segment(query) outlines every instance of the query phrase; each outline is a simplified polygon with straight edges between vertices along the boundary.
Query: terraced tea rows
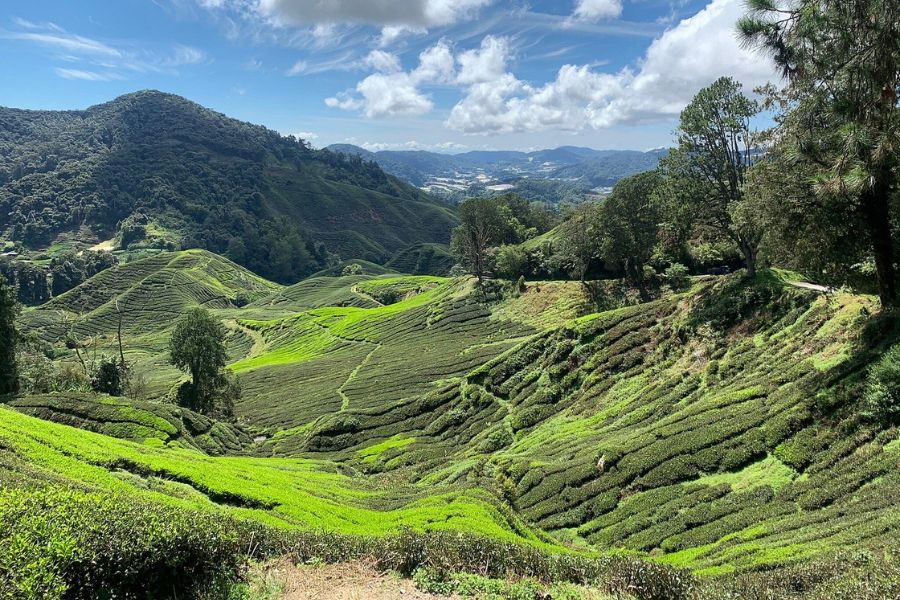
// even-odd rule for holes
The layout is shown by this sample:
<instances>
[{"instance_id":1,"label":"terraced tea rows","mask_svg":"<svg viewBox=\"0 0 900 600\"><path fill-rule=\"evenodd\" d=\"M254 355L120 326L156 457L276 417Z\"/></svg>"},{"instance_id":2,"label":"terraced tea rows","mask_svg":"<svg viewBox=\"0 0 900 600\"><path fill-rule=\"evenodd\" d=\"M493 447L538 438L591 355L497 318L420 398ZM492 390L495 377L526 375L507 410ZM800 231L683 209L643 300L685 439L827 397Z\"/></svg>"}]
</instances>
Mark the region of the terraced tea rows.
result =
<instances>
[{"instance_id":1,"label":"terraced tea rows","mask_svg":"<svg viewBox=\"0 0 900 600\"><path fill-rule=\"evenodd\" d=\"M691 290L646 303L584 316L587 298L578 283L542 282L489 299L468 281L427 277L377 276L317 277L285 289L231 275L232 287L211 276L193 276L191 286L179 286L185 275L171 277L163 288L145 285L174 264L171 256L135 264L134 285L118 295L149 302L155 296L166 308L204 303L227 323L230 367L242 381L243 397L236 407L240 424L261 441L239 447L258 458L231 459L258 469L248 502L295 525L362 531L367 518L378 519L380 533L400 524L400 517L367 514L367 510L403 511L424 528L445 521L503 537L512 531L529 540L549 532L560 545L645 552L661 561L710 573L776 564L851 547L890 546L900 527L892 499L900 489L900 445L897 428L879 428L859 418L859 400L867 365L898 337L894 319L876 314L874 300L849 294L824 295L787 286L772 273L749 282L736 278L700 278ZM126 327L128 352L137 368L153 367L157 395L164 395L181 377L163 362L168 323L149 320ZM64 301L78 327L95 327L110 345L110 320L99 318L116 297L86 288L25 316L53 340L53 316ZM339 469L354 476L324 495L332 505L310 505L309 514L287 495L314 493L303 486L320 484L315 477L280 480L277 473L297 464L276 457L304 457L314 471ZM18 402L24 411L114 434L98 422L105 414L79 405L78 419L70 420L46 398ZM238 476L225 482L200 481L195 489L215 489L214 496L242 488ZM79 445L62 452L74 459L61 473L83 461L98 464ZM149 428L146 437L176 446L179 437L164 437ZM154 460L196 462L161 450ZM117 444L112 451L132 459L141 452ZM259 294L243 308L233 301L238 295ZM190 467L184 477L194 481L201 469ZM78 297L85 313L75 318Z\"/></svg>"},{"instance_id":2,"label":"terraced tea rows","mask_svg":"<svg viewBox=\"0 0 900 600\"><path fill-rule=\"evenodd\" d=\"M24 459L31 466L12 479L19 485L27 483L27 479L65 481L71 486L82 486L111 493L134 495L153 501L207 512L212 511L282 527L299 527L312 530L321 529L358 535L378 535L397 530L402 526L423 530L451 530L478 533L498 539L549 547L484 492L434 488L425 493L409 486L395 486L382 490L360 479L341 475L333 462L296 459L210 457L195 451L142 445L39 420L0 406L0 460L12 467Z\"/></svg>"}]
</instances>

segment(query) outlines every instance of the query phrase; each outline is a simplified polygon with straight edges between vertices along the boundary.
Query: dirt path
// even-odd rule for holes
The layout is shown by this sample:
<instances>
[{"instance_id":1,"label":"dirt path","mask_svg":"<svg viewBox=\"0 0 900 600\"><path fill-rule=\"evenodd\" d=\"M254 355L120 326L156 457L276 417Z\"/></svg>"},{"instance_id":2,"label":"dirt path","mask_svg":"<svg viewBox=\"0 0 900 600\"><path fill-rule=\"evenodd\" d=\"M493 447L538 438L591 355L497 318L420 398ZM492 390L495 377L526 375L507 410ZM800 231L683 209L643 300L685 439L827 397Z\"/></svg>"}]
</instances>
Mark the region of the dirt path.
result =
<instances>
[{"instance_id":1,"label":"dirt path","mask_svg":"<svg viewBox=\"0 0 900 600\"><path fill-rule=\"evenodd\" d=\"M242 325L235 320L230 319L223 322L228 329L240 332L250 337L253 343L247 355L243 359L253 358L263 353L267 348L267 344L264 338L259 332Z\"/></svg>"},{"instance_id":2,"label":"dirt path","mask_svg":"<svg viewBox=\"0 0 900 600\"><path fill-rule=\"evenodd\" d=\"M370 360L374 353L382 347L382 344L378 343L374 343L374 348L370 351L356 367L351 372L348 377L340 387L338 392L342 400L341 412L345 411L349 408L350 402L350 398L345 394L344 390L349 383L356 377L359 372ZM373 344L372 342L358 342L361 343Z\"/></svg>"},{"instance_id":3,"label":"dirt path","mask_svg":"<svg viewBox=\"0 0 900 600\"><path fill-rule=\"evenodd\" d=\"M294 566L288 562L279 562L269 567L266 575L281 582L283 586L280 600L430 600L454 598L458 597L439 596L423 592L417 589L409 579L402 579L386 574L380 573L368 563L358 561L336 565L308 566Z\"/></svg>"},{"instance_id":4,"label":"dirt path","mask_svg":"<svg viewBox=\"0 0 900 600\"><path fill-rule=\"evenodd\" d=\"M787 282L791 285L798 288L821 292L822 293L828 293L833 290L827 286L820 285L807 282Z\"/></svg>"},{"instance_id":5,"label":"dirt path","mask_svg":"<svg viewBox=\"0 0 900 600\"><path fill-rule=\"evenodd\" d=\"M368 300L374 303L378 306L384 306L384 304L379 301L372 296L358 289L358 284L351 285L350 292L366 300Z\"/></svg>"}]
</instances>

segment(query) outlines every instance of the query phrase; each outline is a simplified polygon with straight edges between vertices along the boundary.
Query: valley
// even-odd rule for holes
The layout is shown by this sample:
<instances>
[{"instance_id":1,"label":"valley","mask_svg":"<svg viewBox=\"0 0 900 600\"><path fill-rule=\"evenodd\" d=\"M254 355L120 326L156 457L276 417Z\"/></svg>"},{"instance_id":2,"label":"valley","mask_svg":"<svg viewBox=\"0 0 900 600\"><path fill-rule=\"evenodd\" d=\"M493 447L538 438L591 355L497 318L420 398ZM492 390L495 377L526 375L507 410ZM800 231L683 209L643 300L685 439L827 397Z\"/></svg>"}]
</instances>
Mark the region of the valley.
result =
<instances>
[{"instance_id":1,"label":"valley","mask_svg":"<svg viewBox=\"0 0 900 600\"><path fill-rule=\"evenodd\" d=\"M73 491L67 503L98 493L249 524L278 532L327 531L346 536L389 536L408 529L430 534L455 532L550 555L605 556L611 547L707 577L814 560L852 549L885 547L900 527L892 500L899 486L897 429L873 430L855 421L846 396L866 363L895 336L865 296L800 289L767 272L751 283L736 277L698 277L687 291L666 293L656 301L594 313L578 282L534 282L521 291L486 297L469 279L386 275L320 276L286 287L270 283L207 251L163 254L111 269L21 317L28 328L59 349L63 336L58 325L65 314L75 338L96 340L98 352L115 352L118 313L122 317L127 362L147 379L145 400L129 400L66 392L21 397L0 410L0 455L6 467L4 483L39 490L65 486ZM166 403L181 375L166 363L165 346L175 315L192 305L203 305L228 324L228 361L243 390L234 425L216 422ZM62 351L60 365L75 360L71 352Z\"/></svg>"}]
</instances>

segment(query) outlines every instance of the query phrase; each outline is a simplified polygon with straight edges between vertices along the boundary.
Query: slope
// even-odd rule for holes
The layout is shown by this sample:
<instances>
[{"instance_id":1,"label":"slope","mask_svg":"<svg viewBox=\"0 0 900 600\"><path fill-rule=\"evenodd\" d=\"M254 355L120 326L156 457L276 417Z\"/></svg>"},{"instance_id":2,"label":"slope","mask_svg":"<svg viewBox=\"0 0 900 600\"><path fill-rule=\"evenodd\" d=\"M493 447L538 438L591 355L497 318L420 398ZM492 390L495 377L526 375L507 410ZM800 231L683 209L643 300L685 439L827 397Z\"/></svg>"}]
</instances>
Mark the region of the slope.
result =
<instances>
[{"instance_id":1,"label":"slope","mask_svg":"<svg viewBox=\"0 0 900 600\"><path fill-rule=\"evenodd\" d=\"M893 548L900 524L893 500L900 488L898 428L865 418L860 404L868 366L898 339L896 318L877 314L875 300L846 293L826 295L788 285L768 271L751 282L736 276L698 278L689 292L665 294L653 302L590 314L583 288L574 282L529 283L524 293L488 293L464 279L386 275L315 278L271 293L242 308L224 304L213 310L234 329L229 344L230 367L241 380L245 395L236 408L240 418L260 439L250 448L261 501L278 497L305 484L276 481L264 465L286 465L294 457L354 474L353 485L380 489L379 504L395 507L396 496L424 498L436 489L459 495L475 489L535 531L553 535L554 544L646 553L658 560L712 575L788 564L850 549ZM160 348L146 352L162 361ZM222 494L237 482L220 483ZM141 333L128 342L141 344Z\"/></svg>"},{"instance_id":2,"label":"slope","mask_svg":"<svg viewBox=\"0 0 900 600\"><path fill-rule=\"evenodd\" d=\"M375 164L329 152L313 150L303 142L257 126L231 119L176 96L149 91L125 95L111 102L79 111L51 112L0 108L0 231L33 247L44 247L65 232L100 239L112 238L121 222L132 216L127 241L135 245L153 243L151 231L163 232L161 239L176 238L182 247L201 247L217 251L271 279L294 281L323 267L328 252L383 263L406 245L428 242L446 243L455 218L451 211L408 185L384 174Z\"/></svg>"}]
</instances>

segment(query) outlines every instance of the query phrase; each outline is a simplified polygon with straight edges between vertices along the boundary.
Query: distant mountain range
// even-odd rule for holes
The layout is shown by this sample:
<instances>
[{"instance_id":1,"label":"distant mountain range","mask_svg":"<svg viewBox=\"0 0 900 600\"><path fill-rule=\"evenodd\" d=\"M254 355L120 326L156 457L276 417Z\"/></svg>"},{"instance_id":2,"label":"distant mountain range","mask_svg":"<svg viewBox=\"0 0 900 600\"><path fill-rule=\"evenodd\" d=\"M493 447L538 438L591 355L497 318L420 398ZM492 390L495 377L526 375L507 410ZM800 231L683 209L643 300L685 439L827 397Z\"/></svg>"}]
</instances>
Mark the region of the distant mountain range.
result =
<instances>
[{"instance_id":1,"label":"distant mountain range","mask_svg":"<svg viewBox=\"0 0 900 600\"><path fill-rule=\"evenodd\" d=\"M447 184L449 179L458 183L500 183L526 177L561 180L576 182L585 188L613 186L619 179L635 173L655 168L660 158L668 152L664 148L646 152L623 150L598 150L584 147L566 146L529 152L511 151L473 151L456 154L446 154L424 151L396 151L388 150L372 152L351 144L335 144L325 148L332 151L357 156L377 163L386 172L426 189Z\"/></svg>"}]
</instances>

